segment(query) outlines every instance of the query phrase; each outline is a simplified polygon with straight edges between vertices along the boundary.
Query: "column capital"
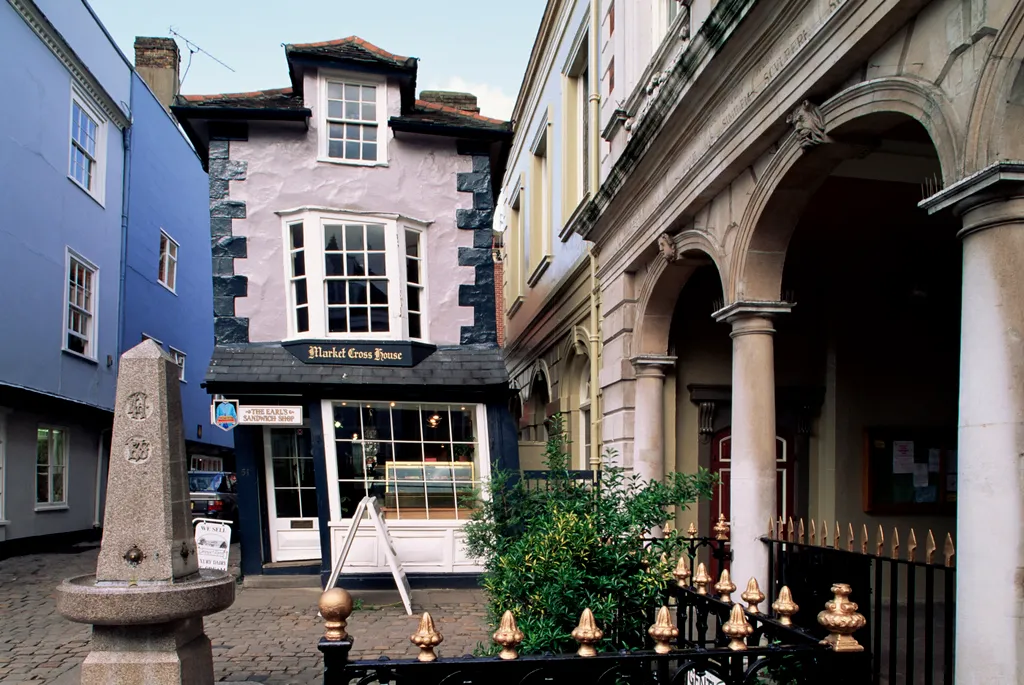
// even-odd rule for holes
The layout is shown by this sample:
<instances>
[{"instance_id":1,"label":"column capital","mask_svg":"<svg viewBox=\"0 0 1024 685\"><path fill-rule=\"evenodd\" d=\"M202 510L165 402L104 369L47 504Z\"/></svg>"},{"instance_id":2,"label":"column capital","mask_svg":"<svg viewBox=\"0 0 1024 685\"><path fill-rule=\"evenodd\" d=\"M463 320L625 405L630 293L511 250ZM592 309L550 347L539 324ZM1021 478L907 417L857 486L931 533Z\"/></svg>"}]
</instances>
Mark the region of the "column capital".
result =
<instances>
[{"instance_id":1,"label":"column capital","mask_svg":"<svg viewBox=\"0 0 1024 685\"><path fill-rule=\"evenodd\" d=\"M975 209L1014 199L1024 199L1024 162L1004 162L995 163L956 182L920 202L918 206L932 214L949 209L957 216L962 216ZM994 219L977 222L965 222L965 226L958 236L963 237L967 234L1003 223L1001 215L1007 213L996 211L985 213L995 215ZM1021 217L1018 212L1012 211L1014 222L1019 222Z\"/></svg>"},{"instance_id":2,"label":"column capital","mask_svg":"<svg viewBox=\"0 0 1024 685\"><path fill-rule=\"evenodd\" d=\"M668 369L674 366L677 357L669 355L644 354L631 357L630 361L637 377L663 377Z\"/></svg>"},{"instance_id":3,"label":"column capital","mask_svg":"<svg viewBox=\"0 0 1024 685\"><path fill-rule=\"evenodd\" d=\"M713 313L712 317L719 322L734 323L739 320L756 318L769 319L779 314L790 313L795 303L776 301L738 301L727 305Z\"/></svg>"}]
</instances>

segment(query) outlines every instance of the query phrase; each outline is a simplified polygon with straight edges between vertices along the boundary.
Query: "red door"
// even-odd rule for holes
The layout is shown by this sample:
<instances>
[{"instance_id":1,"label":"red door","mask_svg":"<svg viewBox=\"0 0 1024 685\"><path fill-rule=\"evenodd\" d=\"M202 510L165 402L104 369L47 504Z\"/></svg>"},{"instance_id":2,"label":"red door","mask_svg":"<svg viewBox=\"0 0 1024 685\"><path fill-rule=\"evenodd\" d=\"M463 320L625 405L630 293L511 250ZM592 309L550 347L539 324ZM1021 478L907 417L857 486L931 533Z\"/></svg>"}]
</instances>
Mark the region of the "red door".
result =
<instances>
[{"instance_id":1,"label":"red door","mask_svg":"<svg viewBox=\"0 0 1024 685\"><path fill-rule=\"evenodd\" d=\"M713 494L711 505L711 524L717 521L720 514L724 514L727 521L731 520L730 507L731 437L731 428L724 428L713 437L710 471L720 473L720 482ZM795 467L792 456L792 441L785 437L776 436L777 489L776 498L777 508L776 519L780 516L787 520L794 513L794 479ZM767 519L764 524L767 533Z\"/></svg>"}]
</instances>

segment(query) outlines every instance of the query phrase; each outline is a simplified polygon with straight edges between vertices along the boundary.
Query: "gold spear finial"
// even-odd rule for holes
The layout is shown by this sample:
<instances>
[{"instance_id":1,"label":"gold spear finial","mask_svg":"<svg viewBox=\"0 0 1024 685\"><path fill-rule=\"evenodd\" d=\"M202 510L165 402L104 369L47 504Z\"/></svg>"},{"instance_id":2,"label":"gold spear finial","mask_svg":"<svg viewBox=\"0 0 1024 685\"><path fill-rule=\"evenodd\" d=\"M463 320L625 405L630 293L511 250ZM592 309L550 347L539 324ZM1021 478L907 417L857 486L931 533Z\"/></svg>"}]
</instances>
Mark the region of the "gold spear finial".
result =
<instances>
[{"instance_id":1,"label":"gold spear finial","mask_svg":"<svg viewBox=\"0 0 1024 685\"><path fill-rule=\"evenodd\" d=\"M840 523L836 520L835 534L833 540L833 548L837 550L840 548L841 538L842 536Z\"/></svg>"},{"instance_id":2,"label":"gold spear finial","mask_svg":"<svg viewBox=\"0 0 1024 685\"><path fill-rule=\"evenodd\" d=\"M751 577L748 582L745 591L741 594L741 598L748 603L748 611L753 614L759 614L758 604L764 601L765 595L760 591L759 586L755 577Z\"/></svg>"},{"instance_id":3,"label":"gold spear finial","mask_svg":"<svg viewBox=\"0 0 1024 685\"><path fill-rule=\"evenodd\" d=\"M729 540L730 532L730 525L723 513L720 513L717 523L712 528L716 540L723 541Z\"/></svg>"},{"instance_id":4,"label":"gold spear finial","mask_svg":"<svg viewBox=\"0 0 1024 685\"><path fill-rule=\"evenodd\" d=\"M821 538L820 541L820 545L823 547L828 547L828 538L830 530L826 519L822 519L820 531Z\"/></svg>"},{"instance_id":5,"label":"gold spear finial","mask_svg":"<svg viewBox=\"0 0 1024 685\"><path fill-rule=\"evenodd\" d=\"M597 651L594 646L597 643L603 638L603 631L597 627L593 613L589 608L585 608L581 616L578 626L572 631L571 636L580 646L576 654L581 657L593 657L597 655Z\"/></svg>"},{"instance_id":6,"label":"gold spear finial","mask_svg":"<svg viewBox=\"0 0 1024 685\"><path fill-rule=\"evenodd\" d=\"M666 606L662 606L657 613L655 623L648 630L649 634L655 642L655 652L659 654L669 654L672 650L671 641L675 639L679 634L679 630L673 625L669 608Z\"/></svg>"},{"instance_id":7,"label":"gold spear finial","mask_svg":"<svg viewBox=\"0 0 1024 685\"><path fill-rule=\"evenodd\" d=\"M727 647L734 651L743 651L747 649L745 639L754 631L748 621L741 605L735 604L731 609L729 621L722 625L722 632L731 639Z\"/></svg>"},{"instance_id":8,"label":"gold spear finial","mask_svg":"<svg viewBox=\"0 0 1024 685\"><path fill-rule=\"evenodd\" d=\"M687 530L687 538L693 539L697 537L698 532L695 524L691 522Z\"/></svg>"},{"instance_id":9,"label":"gold spear finial","mask_svg":"<svg viewBox=\"0 0 1024 685\"><path fill-rule=\"evenodd\" d=\"M676 566L673 572L673 575L677 582L678 587L685 587L689 584L689 580L692 574L691 574L686 552L684 550L680 555Z\"/></svg>"},{"instance_id":10,"label":"gold spear finial","mask_svg":"<svg viewBox=\"0 0 1024 685\"><path fill-rule=\"evenodd\" d=\"M794 519L790 516L788 520L787 531L787 542L794 542L795 530L794 523Z\"/></svg>"},{"instance_id":11,"label":"gold spear finial","mask_svg":"<svg viewBox=\"0 0 1024 685\"><path fill-rule=\"evenodd\" d=\"M899 559L900 542L898 533L898 529L894 527L893 537L891 544L891 558L895 560L895 559Z\"/></svg>"},{"instance_id":12,"label":"gold spear finial","mask_svg":"<svg viewBox=\"0 0 1024 685\"><path fill-rule=\"evenodd\" d=\"M862 652L864 649L852 635L866 624L866 618L857 612L858 607L856 603L850 602L848 598L852 591L851 587L846 584L834 584L831 588L835 598L826 603L826 609L818 614L818 623L831 632L820 644L830 645L834 652Z\"/></svg>"},{"instance_id":13,"label":"gold spear finial","mask_svg":"<svg viewBox=\"0 0 1024 685\"><path fill-rule=\"evenodd\" d=\"M719 594L719 599L727 603L731 603L731 593L737 589L736 585L731 580L728 569L723 569L720 575L720 579L714 586L714 591Z\"/></svg>"},{"instance_id":14,"label":"gold spear finial","mask_svg":"<svg viewBox=\"0 0 1024 685\"><path fill-rule=\"evenodd\" d=\"M944 545L944 562L946 567L953 567L955 559L955 549L952 538L950 533L947 534Z\"/></svg>"},{"instance_id":15,"label":"gold spear finial","mask_svg":"<svg viewBox=\"0 0 1024 685\"><path fill-rule=\"evenodd\" d=\"M882 557L884 553L884 532L880 523L878 527L878 532L876 540L876 556Z\"/></svg>"},{"instance_id":16,"label":"gold spear finial","mask_svg":"<svg viewBox=\"0 0 1024 685\"><path fill-rule=\"evenodd\" d=\"M798 543L803 544L805 540L805 532L804 521L801 517L798 524Z\"/></svg>"},{"instance_id":17,"label":"gold spear finial","mask_svg":"<svg viewBox=\"0 0 1024 685\"><path fill-rule=\"evenodd\" d=\"M770 517L768 523L769 523L768 528L768 537L771 539L776 539L776 525L774 517Z\"/></svg>"},{"instance_id":18,"label":"gold spear finial","mask_svg":"<svg viewBox=\"0 0 1024 685\"><path fill-rule=\"evenodd\" d=\"M926 539L925 562L930 564L934 563L934 554L937 548L937 546L931 529L930 528Z\"/></svg>"},{"instance_id":19,"label":"gold spear finial","mask_svg":"<svg viewBox=\"0 0 1024 685\"><path fill-rule=\"evenodd\" d=\"M345 640L349 637L346 631L347 621L353 610L354 606L353 598L345 589L335 587L324 592L321 596L318 603L320 614L324 620L324 640L337 641Z\"/></svg>"},{"instance_id":20,"label":"gold spear finial","mask_svg":"<svg viewBox=\"0 0 1024 685\"><path fill-rule=\"evenodd\" d=\"M816 543L816 531L815 522L813 518L809 522L809 544L813 547Z\"/></svg>"},{"instance_id":21,"label":"gold spear finial","mask_svg":"<svg viewBox=\"0 0 1024 685\"><path fill-rule=\"evenodd\" d=\"M911 528L908 543L908 561L913 562L915 561L916 551L918 545L915 532L913 528Z\"/></svg>"},{"instance_id":22,"label":"gold spear finial","mask_svg":"<svg viewBox=\"0 0 1024 685\"><path fill-rule=\"evenodd\" d=\"M850 523L848 527L847 551L852 552L854 551L854 545L856 540L854 530L852 523Z\"/></svg>"},{"instance_id":23,"label":"gold spear finial","mask_svg":"<svg viewBox=\"0 0 1024 685\"><path fill-rule=\"evenodd\" d=\"M866 523L862 525L861 548L861 554L867 554L868 547L869 541L869 535Z\"/></svg>"},{"instance_id":24,"label":"gold spear finial","mask_svg":"<svg viewBox=\"0 0 1024 685\"><path fill-rule=\"evenodd\" d=\"M698 564L692 580L697 593L701 595L706 595L708 586L712 580L707 571L705 564L702 562Z\"/></svg>"},{"instance_id":25,"label":"gold spear finial","mask_svg":"<svg viewBox=\"0 0 1024 685\"><path fill-rule=\"evenodd\" d=\"M778 598L772 603L772 608L779 617L780 623L784 626L792 626L792 616L798 612L799 607L793 600L791 592L788 586L783 586L780 590Z\"/></svg>"},{"instance_id":26,"label":"gold spear finial","mask_svg":"<svg viewBox=\"0 0 1024 685\"><path fill-rule=\"evenodd\" d=\"M504 660L513 660L518 658L517 646L524 640L524 635L518 628L512 612L507 610L503 615L498 629L493 635L494 642L502 647L499 653L499 657Z\"/></svg>"},{"instance_id":27,"label":"gold spear finial","mask_svg":"<svg viewBox=\"0 0 1024 685\"><path fill-rule=\"evenodd\" d=\"M410 637L410 641L415 645L420 648L420 653L417 658L420 662L431 662L437 659L433 649L443 641L443 636L436 630L432 619L429 612L424 612L420 621L417 632Z\"/></svg>"}]
</instances>

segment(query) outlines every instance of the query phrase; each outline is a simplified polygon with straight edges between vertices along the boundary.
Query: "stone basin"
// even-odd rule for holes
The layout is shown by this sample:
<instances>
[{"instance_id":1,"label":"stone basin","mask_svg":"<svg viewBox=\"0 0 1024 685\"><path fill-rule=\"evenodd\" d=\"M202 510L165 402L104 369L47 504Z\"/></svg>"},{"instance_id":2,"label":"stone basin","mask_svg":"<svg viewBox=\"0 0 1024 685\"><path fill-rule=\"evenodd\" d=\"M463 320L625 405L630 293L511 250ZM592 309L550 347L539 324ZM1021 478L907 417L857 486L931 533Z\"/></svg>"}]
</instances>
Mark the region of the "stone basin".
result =
<instances>
[{"instance_id":1,"label":"stone basin","mask_svg":"<svg viewBox=\"0 0 1024 685\"><path fill-rule=\"evenodd\" d=\"M166 623L182 619L209 615L224 610L233 603L235 596L235 578L226 572L200 568L197 579L182 582L132 586L96 586L96 575L86 575L65 579L57 589L57 610L63 617L75 622L97 625L137 625Z\"/></svg>"}]
</instances>

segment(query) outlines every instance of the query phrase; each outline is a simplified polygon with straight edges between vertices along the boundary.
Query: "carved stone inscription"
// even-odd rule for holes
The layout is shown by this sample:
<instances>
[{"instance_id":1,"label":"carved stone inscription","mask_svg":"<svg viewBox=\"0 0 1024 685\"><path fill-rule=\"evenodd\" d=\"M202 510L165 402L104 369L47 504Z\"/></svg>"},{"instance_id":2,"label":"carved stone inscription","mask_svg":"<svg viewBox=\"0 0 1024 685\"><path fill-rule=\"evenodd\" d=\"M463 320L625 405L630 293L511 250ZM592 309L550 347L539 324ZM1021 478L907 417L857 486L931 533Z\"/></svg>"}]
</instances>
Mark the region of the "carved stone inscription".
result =
<instances>
[{"instance_id":1,"label":"carved stone inscription","mask_svg":"<svg viewBox=\"0 0 1024 685\"><path fill-rule=\"evenodd\" d=\"M144 392L136 392L129 395L125 402L124 411L129 418L140 421L144 420L152 414L153 408L152 402Z\"/></svg>"},{"instance_id":2,"label":"carved stone inscription","mask_svg":"<svg viewBox=\"0 0 1024 685\"><path fill-rule=\"evenodd\" d=\"M128 439L125 448L125 458L131 463L141 463L147 461L151 455L151 446L148 440L138 437L132 437Z\"/></svg>"}]
</instances>

